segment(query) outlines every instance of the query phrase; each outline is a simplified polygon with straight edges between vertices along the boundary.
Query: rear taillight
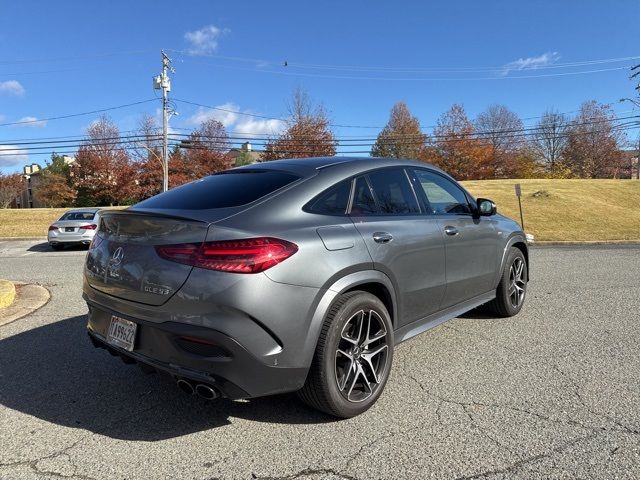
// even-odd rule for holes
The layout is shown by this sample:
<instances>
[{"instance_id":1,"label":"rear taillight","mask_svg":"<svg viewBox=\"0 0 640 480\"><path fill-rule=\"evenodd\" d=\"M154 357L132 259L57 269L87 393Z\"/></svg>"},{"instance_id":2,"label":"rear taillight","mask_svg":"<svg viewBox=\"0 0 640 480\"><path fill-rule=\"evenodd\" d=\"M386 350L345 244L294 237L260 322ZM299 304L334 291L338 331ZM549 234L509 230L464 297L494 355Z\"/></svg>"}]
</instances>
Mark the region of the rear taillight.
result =
<instances>
[{"instance_id":1,"label":"rear taillight","mask_svg":"<svg viewBox=\"0 0 640 480\"><path fill-rule=\"evenodd\" d=\"M58 227L54 225L50 225L52 226L49 226L48 231L53 231L58 230Z\"/></svg>"},{"instance_id":2,"label":"rear taillight","mask_svg":"<svg viewBox=\"0 0 640 480\"><path fill-rule=\"evenodd\" d=\"M95 235L94 235L91 241L89 248L90 251L95 249L96 248L102 243L103 239L97 234Z\"/></svg>"},{"instance_id":3,"label":"rear taillight","mask_svg":"<svg viewBox=\"0 0 640 480\"><path fill-rule=\"evenodd\" d=\"M95 224L89 224L91 225L86 225L79 227L79 229L88 230L95 230L97 229L97 225Z\"/></svg>"},{"instance_id":4,"label":"rear taillight","mask_svg":"<svg viewBox=\"0 0 640 480\"><path fill-rule=\"evenodd\" d=\"M256 273L264 271L285 260L297 252L298 248L295 244L284 240L269 237L227 241L207 242L200 244L187 244L156 246L156 250L159 256L167 260L212 270L239 273Z\"/></svg>"}]
</instances>

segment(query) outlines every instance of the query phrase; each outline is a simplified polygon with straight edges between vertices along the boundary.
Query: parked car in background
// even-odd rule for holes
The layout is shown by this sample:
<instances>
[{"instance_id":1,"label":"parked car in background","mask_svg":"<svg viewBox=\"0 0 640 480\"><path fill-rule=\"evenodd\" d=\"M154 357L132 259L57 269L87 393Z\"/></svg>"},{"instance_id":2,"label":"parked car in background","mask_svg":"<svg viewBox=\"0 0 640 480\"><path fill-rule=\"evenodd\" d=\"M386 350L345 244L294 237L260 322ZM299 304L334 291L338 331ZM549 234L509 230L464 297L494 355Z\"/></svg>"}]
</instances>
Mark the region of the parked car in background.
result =
<instances>
[{"instance_id":1,"label":"parked car in background","mask_svg":"<svg viewBox=\"0 0 640 480\"><path fill-rule=\"evenodd\" d=\"M84 245L89 246L97 230L99 223L101 211L99 208L81 208L79 209L69 210L62 215L59 220L50 225L48 231L48 244L55 250L59 250L63 248L67 245Z\"/></svg>"},{"instance_id":2,"label":"parked car in background","mask_svg":"<svg viewBox=\"0 0 640 480\"><path fill-rule=\"evenodd\" d=\"M307 404L337 417L351 417L367 410L379 398L389 377L395 345L485 303L495 316L515 316L523 306L528 280L528 244L519 224L497 213L495 204L488 199L474 199L462 186L438 168L419 162L386 159L333 157L273 161L227 170L165 192L121 211L104 211L97 235L87 255L84 271L83 296L89 307L88 332L93 344L147 370L168 372L183 391L209 399L219 397L242 398L296 391Z\"/></svg>"}]
</instances>

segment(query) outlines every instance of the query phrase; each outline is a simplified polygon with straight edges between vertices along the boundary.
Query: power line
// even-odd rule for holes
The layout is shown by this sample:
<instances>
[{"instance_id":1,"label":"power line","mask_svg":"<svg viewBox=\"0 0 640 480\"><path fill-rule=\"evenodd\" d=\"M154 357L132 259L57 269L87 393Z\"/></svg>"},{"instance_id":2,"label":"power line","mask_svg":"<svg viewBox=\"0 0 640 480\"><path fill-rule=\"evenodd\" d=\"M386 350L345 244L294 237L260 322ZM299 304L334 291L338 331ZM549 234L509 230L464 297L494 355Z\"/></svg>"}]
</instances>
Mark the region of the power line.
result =
<instances>
[{"instance_id":1,"label":"power line","mask_svg":"<svg viewBox=\"0 0 640 480\"><path fill-rule=\"evenodd\" d=\"M599 69L532 75L499 75L480 77L476 76L460 77L401 77L379 76L336 75L296 72L281 70L269 70L261 68L251 68L197 61L190 59L188 61L192 63L219 68L233 69L258 73L266 73L287 76L293 76L311 78L321 78L343 80L366 80L399 81L413 82L426 81L486 81L497 80L501 81L513 79L527 79L551 77L571 76L615 71L626 70L626 66ZM518 71L516 68L509 71Z\"/></svg>"},{"instance_id":2,"label":"power line","mask_svg":"<svg viewBox=\"0 0 640 480\"><path fill-rule=\"evenodd\" d=\"M545 65L535 65L513 66L514 61L498 66L430 67L408 66L351 65L308 63L286 60L287 67L343 71L395 72L404 73L418 72L439 73L468 73L501 72L506 69L517 70L540 70L566 68L630 61L640 59L640 56L628 56L611 58L549 64ZM199 57L207 57L222 60L234 61L254 64L258 66L267 66L280 67L284 66L284 59L279 61L244 57L228 56L213 54L200 54ZM192 59L193 55L186 51L171 49L167 50L178 54L185 58Z\"/></svg>"},{"instance_id":3,"label":"power line","mask_svg":"<svg viewBox=\"0 0 640 480\"><path fill-rule=\"evenodd\" d=\"M102 59L110 57L134 55L140 55L149 53L153 50L135 50L133 51L111 52L100 53L93 55L87 55L67 57L33 59L11 60L0 59L0 65L8 65L38 63L53 63L70 62L92 60Z\"/></svg>"},{"instance_id":4,"label":"power line","mask_svg":"<svg viewBox=\"0 0 640 480\"><path fill-rule=\"evenodd\" d=\"M208 105L203 104L191 101L183 100L174 98L174 101L185 104L218 111L257 118L281 121L286 123L290 120L283 118L257 114ZM358 125L353 125L329 123L327 125L332 127L343 128L370 129L376 129L381 130L386 126ZM421 127L421 130L435 129L438 125L428 125ZM544 115L538 116L526 117L521 120L530 120L543 118ZM577 110L559 113L562 115L566 115L577 112ZM176 130L189 130L182 128L173 128ZM625 111L619 113L629 113L632 111ZM608 105L616 104L612 102L607 104ZM265 135L264 133L255 135Z\"/></svg>"},{"instance_id":5,"label":"power line","mask_svg":"<svg viewBox=\"0 0 640 480\"><path fill-rule=\"evenodd\" d=\"M10 149L0 149L0 156L39 155L47 155L58 147L68 149L72 148L91 147L98 149L102 147L118 150L138 150L142 148L128 139L123 140L113 136L113 140L101 139L95 144L84 143L69 145L27 146ZM222 137L203 137L214 139L209 141L196 141L187 147L183 142L190 136L183 135L171 139L169 146L197 150L212 150L211 143L221 144L230 146L235 145L241 146L243 141L231 141ZM328 142L295 140L288 142L281 142L278 153L287 153L293 155L299 153L306 153L305 149L301 151L296 149L325 144ZM369 150L365 151L344 150L344 148L367 147L372 147L376 142L349 144L345 144L338 141L335 145L342 147L341 153L369 153ZM422 145L425 141L403 138L397 138L392 140L382 141L381 144ZM473 138L483 141L483 137L472 137L455 136L438 139L437 142L447 144L461 142ZM624 131L636 129L640 123L636 120L611 126L613 131ZM567 132L556 136L564 139L570 135L588 135L592 132L585 132L571 133ZM535 135L531 133L510 134L508 138L516 138L521 137L525 139ZM159 140L161 136L143 136L135 137L144 140ZM261 143L257 146L265 147L268 143ZM58 152L61 153L77 153L73 151ZM577 124L582 126L588 123Z\"/></svg>"},{"instance_id":6,"label":"power line","mask_svg":"<svg viewBox=\"0 0 640 480\"><path fill-rule=\"evenodd\" d=\"M20 121L16 122L0 123L0 127L5 126L19 125L35 123L40 123L40 122L57 120L75 117L101 113L105 112L129 107L147 103L157 101L157 99L153 98L155 99L150 99L112 107L79 113L65 115L53 117L36 119L37 120Z\"/></svg>"}]
</instances>

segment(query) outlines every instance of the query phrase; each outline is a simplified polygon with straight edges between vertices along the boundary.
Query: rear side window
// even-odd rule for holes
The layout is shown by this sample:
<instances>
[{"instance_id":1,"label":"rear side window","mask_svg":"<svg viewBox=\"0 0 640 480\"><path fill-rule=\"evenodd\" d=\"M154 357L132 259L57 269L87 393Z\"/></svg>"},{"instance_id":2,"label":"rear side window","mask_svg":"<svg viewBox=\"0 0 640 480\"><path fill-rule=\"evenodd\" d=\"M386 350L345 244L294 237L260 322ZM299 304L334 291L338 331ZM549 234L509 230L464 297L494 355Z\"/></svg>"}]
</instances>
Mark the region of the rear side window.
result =
<instances>
[{"instance_id":1,"label":"rear side window","mask_svg":"<svg viewBox=\"0 0 640 480\"><path fill-rule=\"evenodd\" d=\"M338 183L321 194L309 203L305 208L308 212L329 215L342 215L346 214L351 190L352 181L350 180Z\"/></svg>"},{"instance_id":2,"label":"rear side window","mask_svg":"<svg viewBox=\"0 0 640 480\"><path fill-rule=\"evenodd\" d=\"M233 207L248 204L277 190L301 178L290 173L272 170L240 170L218 173L165 192L138 203L133 207L194 210Z\"/></svg>"},{"instance_id":3,"label":"rear side window","mask_svg":"<svg viewBox=\"0 0 640 480\"><path fill-rule=\"evenodd\" d=\"M67 212L59 219L60 221L69 220L84 221L93 220L96 214L95 212Z\"/></svg>"},{"instance_id":4,"label":"rear side window","mask_svg":"<svg viewBox=\"0 0 640 480\"><path fill-rule=\"evenodd\" d=\"M369 215L378 213L378 208L367 180L365 177L358 177L355 184L353 201L350 214L355 215Z\"/></svg>"},{"instance_id":5,"label":"rear side window","mask_svg":"<svg viewBox=\"0 0 640 480\"><path fill-rule=\"evenodd\" d=\"M418 203L408 178L403 169L395 168L385 168L368 174L369 179L381 214L403 215L420 213Z\"/></svg>"}]
</instances>

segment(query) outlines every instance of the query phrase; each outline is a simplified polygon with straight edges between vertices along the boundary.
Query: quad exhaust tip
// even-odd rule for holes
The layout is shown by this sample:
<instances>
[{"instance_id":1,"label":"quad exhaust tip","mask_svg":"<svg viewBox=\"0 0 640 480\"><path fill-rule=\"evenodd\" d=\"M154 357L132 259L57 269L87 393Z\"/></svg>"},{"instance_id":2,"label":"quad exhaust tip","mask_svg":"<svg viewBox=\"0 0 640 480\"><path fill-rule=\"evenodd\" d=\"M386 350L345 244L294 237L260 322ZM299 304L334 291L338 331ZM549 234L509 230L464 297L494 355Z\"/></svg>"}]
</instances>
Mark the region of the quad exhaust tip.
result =
<instances>
[{"instance_id":1,"label":"quad exhaust tip","mask_svg":"<svg viewBox=\"0 0 640 480\"><path fill-rule=\"evenodd\" d=\"M183 379L179 379L177 382L177 386L184 392L190 395L194 394L194 388L192 384L188 381Z\"/></svg>"},{"instance_id":2,"label":"quad exhaust tip","mask_svg":"<svg viewBox=\"0 0 640 480\"><path fill-rule=\"evenodd\" d=\"M211 400L216 399L218 395L216 391L211 387L207 385L203 384L198 384L195 388L196 393L202 398L207 400Z\"/></svg>"},{"instance_id":3,"label":"quad exhaust tip","mask_svg":"<svg viewBox=\"0 0 640 480\"><path fill-rule=\"evenodd\" d=\"M190 395L196 394L200 397L206 400L211 400L215 399L219 396L216 390L210 386L205 384L198 384L194 385L191 381L184 379L178 379L177 384L178 388L184 392Z\"/></svg>"}]
</instances>

